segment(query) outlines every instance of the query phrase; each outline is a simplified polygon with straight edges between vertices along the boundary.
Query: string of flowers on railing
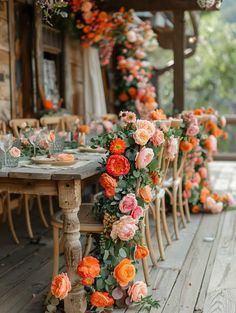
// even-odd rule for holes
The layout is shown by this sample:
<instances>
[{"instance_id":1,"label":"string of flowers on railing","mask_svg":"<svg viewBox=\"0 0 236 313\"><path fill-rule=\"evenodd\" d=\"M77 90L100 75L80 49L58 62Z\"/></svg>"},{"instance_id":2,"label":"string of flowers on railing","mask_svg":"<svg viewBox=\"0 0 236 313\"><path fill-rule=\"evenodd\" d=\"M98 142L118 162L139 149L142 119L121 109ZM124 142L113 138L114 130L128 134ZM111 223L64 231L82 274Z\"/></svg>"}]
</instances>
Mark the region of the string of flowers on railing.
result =
<instances>
[{"instance_id":1,"label":"string of flowers on railing","mask_svg":"<svg viewBox=\"0 0 236 313\"><path fill-rule=\"evenodd\" d=\"M186 134L191 134L196 132L196 136L195 143L187 161L185 169L184 196L187 199L193 213L205 212L208 213L220 213L224 209L234 204L233 197L229 194L220 195L217 193L212 191L210 184L208 172L208 162L212 161L214 153L217 152L217 140L220 138L227 139L227 133L223 130L226 125L226 121L224 117L220 117L213 108L203 109L197 109L192 112L188 112L181 115L184 121L184 130ZM197 126L197 119L201 125ZM190 137L193 144L193 137Z\"/></svg>"}]
</instances>

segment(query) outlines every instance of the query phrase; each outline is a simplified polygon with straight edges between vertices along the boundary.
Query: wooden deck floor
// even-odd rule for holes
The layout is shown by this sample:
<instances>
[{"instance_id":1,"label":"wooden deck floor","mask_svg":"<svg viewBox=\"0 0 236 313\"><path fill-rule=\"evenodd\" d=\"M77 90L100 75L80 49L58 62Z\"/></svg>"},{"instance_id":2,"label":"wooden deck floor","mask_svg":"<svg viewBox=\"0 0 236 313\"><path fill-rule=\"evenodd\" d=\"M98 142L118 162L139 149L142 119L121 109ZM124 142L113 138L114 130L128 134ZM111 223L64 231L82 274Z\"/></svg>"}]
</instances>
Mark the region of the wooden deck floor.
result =
<instances>
[{"instance_id":1,"label":"wooden deck floor","mask_svg":"<svg viewBox=\"0 0 236 313\"><path fill-rule=\"evenodd\" d=\"M152 284L150 290L154 298L159 299L161 303L160 309L151 311L157 313L236 313L236 211L230 211L219 215L202 215L192 216L192 220L186 229L182 229L180 233L180 240L176 241L166 248L166 260L158 262L158 269L154 269L150 266ZM21 242L18 246L14 244L6 225L1 225L0 230L0 313L44 313L42 303L50 282L52 263L52 247L51 230L44 230L36 212L34 212L33 221L33 228L36 234L40 239L39 243L32 243L27 239L22 216L15 216L16 228ZM222 192L232 192L236 200L236 162L213 162L211 166L211 180L215 190ZM138 310L134 307L126 310L126 313L134 313ZM115 310L115 313L121 313L125 310ZM143 279L141 271L138 278ZM157 249L156 242L153 246Z\"/></svg>"}]
</instances>

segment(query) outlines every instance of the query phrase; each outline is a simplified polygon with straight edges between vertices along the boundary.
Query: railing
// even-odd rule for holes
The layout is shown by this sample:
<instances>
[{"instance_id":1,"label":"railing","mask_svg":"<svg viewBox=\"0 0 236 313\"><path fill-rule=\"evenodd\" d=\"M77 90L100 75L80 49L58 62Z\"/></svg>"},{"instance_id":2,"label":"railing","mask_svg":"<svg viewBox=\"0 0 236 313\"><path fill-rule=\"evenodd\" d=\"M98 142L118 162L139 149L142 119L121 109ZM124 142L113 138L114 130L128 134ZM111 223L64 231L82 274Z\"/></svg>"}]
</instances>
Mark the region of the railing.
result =
<instances>
[{"instance_id":1,"label":"railing","mask_svg":"<svg viewBox=\"0 0 236 313\"><path fill-rule=\"evenodd\" d=\"M226 141L220 141L218 149L220 151L216 154L214 158L216 160L235 161L236 161L236 114L231 114L233 115L227 115L225 116L227 121L226 131L227 131L229 135L229 139Z\"/></svg>"}]
</instances>

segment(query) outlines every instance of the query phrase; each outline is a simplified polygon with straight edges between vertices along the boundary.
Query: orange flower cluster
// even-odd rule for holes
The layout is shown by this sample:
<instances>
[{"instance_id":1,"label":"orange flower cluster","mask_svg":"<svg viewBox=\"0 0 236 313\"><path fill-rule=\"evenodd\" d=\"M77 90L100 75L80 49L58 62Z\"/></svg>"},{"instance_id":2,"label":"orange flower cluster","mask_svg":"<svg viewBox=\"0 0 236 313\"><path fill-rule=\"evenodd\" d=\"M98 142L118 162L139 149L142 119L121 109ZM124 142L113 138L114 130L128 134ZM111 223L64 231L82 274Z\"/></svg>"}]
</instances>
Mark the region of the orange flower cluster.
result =
<instances>
[{"instance_id":1,"label":"orange flower cluster","mask_svg":"<svg viewBox=\"0 0 236 313\"><path fill-rule=\"evenodd\" d=\"M154 120L152 121L159 120L163 120L167 119L166 115L162 109L157 109L153 111L149 114L149 116L150 120Z\"/></svg>"},{"instance_id":2,"label":"orange flower cluster","mask_svg":"<svg viewBox=\"0 0 236 313\"><path fill-rule=\"evenodd\" d=\"M100 266L99 261L95 258L91 256L87 256L80 261L78 265L77 270L78 275L82 278L81 282L85 285L91 285L94 283L94 279L99 275L100 271Z\"/></svg>"},{"instance_id":3,"label":"orange flower cluster","mask_svg":"<svg viewBox=\"0 0 236 313\"><path fill-rule=\"evenodd\" d=\"M115 188L117 187L117 183L115 179L106 173L103 173L100 178L99 181L99 182L101 185L105 190L105 196L109 198L109 197L113 197L115 194Z\"/></svg>"},{"instance_id":4,"label":"orange flower cluster","mask_svg":"<svg viewBox=\"0 0 236 313\"><path fill-rule=\"evenodd\" d=\"M95 293L94 291L90 298L90 301L92 305L99 308L103 308L112 306L114 303L114 299L106 292L100 292L96 291Z\"/></svg>"},{"instance_id":5,"label":"orange flower cluster","mask_svg":"<svg viewBox=\"0 0 236 313\"><path fill-rule=\"evenodd\" d=\"M185 153L190 153L188 152L192 151L193 147L192 143L191 143L188 141L181 141L180 144L180 150Z\"/></svg>"},{"instance_id":6,"label":"orange flower cluster","mask_svg":"<svg viewBox=\"0 0 236 313\"><path fill-rule=\"evenodd\" d=\"M205 203L207 198L210 194L210 192L208 188L204 187L203 187L200 194L200 201L201 203Z\"/></svg>"},{"instance_id":7,"label":"orange flower cluster","mask_svg":"<svg viewBox=\"0 0 236 313\"><path fill-rule=\"evenodd\" d=\"M130 282L134 279L136 271L135 272L135 268L130 259L126 258L125 257L115 268L113 274L114 277L117 281L121 287L123 287L127 286L129 282Z\"/></svg>"},{"instance_id":8,"label":"orange flower cluster","mask_svg":"<svg viewBox=\"0 0 236 313\"><path fill-rule=\"evenodd\" d=\"M217 124L210 120L211 121L207 121L204 125L206 130L211 132L211 134L218 138L219 136L220 138L223 134L223 132L217 125Z\"/></svg>"},{"instance_id":9,"label":"orange flower cluster","mask_svg":"<svg viewBox=\"0 0 236 313\"><path fill-rule=\"evenodd\" d=\"M194 110L193 111L194 115L198 115L199 116L205 114L214 114L215 112L214 108L210 107L206 109L204 108L198 108Z\"/></svg>"}]
</instances>

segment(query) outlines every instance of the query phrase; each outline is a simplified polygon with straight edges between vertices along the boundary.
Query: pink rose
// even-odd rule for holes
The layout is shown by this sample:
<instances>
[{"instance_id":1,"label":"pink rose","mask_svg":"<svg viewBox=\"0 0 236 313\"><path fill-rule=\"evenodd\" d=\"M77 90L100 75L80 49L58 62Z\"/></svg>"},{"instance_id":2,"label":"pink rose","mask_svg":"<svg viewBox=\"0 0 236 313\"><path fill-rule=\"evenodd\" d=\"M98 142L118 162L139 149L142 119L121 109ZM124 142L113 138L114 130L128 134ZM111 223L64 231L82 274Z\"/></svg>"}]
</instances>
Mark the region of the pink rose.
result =
<instances>
[{"instance_id":1,"label":"pink rose","mask_svg":"<svg viewBox=\"0 0 236 313\"><path fill-rule=\"evenodd\" d=\"M131 217L136 220L139 220L141 216L142 218L143 214L143 209L139 206L137 206L137 207L133 209L131 213Z\"/></svg>"},{"instance_id":2,"label":"pink rose","mask_svg":"<svg viewBox=\"0 0 236 313\"><path fill-rule=\"evenodd\" d=\"M127 40L132 43L133 43L137 40L137 36L135 32L131 30L127 32Z\"/></svg>"},{"instance_id":3,"label":"pink rose","mask_svg":"<svg viewBox=\"0 0 236 313\"><path fill-rule=\"evenodd\" d=\"M147 286L144 282L140 281L138 281L133 284L133 285L129 287L128 292L128 294L132 302L139 302L143 299L142 298L146 297L148 291Z\"/></svg>"},{"instance_id":4,"label":"pink rose","mask_svg":"<svg viewBox=\"0 0 236 313\"><path fill-rule=\"evenodd\" d=\"M122 213L127 213L133 210L137 207L137 200L134 194L126 194L128 195L124 196L122 200L121 200L119 204L119 208Z\"/></svg>"},{"instance_id":5,"label":"pink rose","mask_svg":"<svg viewBox=\"0 0 236 313\"><path fill-rule=\"evenodd\" d=\"M150 140L153 144L154 146L158 146L162 144L165 141L164 134L161 130L157 129L156 130L154 134L151 138Z\"/></svg>"},{"instance_id":6,"label":"pink rose","mask_svg":"<svg viewBox=\"0 0 236 313\"><path fill-rule=\"evenodd\" d=\"M61 300L67 297L69 291L70 293L71 289L71 284L69 279L66 273L62 273L54 277L53 282L52 280L51 291L52 295Z\"/></svg>"},{"instance_id":7,"label":"pink rose","mask_svg":"<svg viewBox=\"0 0 236 313\"><path fill-rule=\"evenodd\" d=\"M143 129L137 129L133 135L133 137L135 141L135 143L142 146L146 145L146 144L150 138L150 136L147 130Z\"/></svg>"},{"instance_id":8,"label":"pink rose","mask_svg":"<svg viewBox=\"0 0 236 313\"><path fill-rule=\"evenodd\" d=\"M195 136L199 133L199 129L198 125L194 124L191 124L188 128L186 134L187 136L191 136L191 137Z\"/></svg>"},{"instance_id":9,"label":"pink rose","mask_svg":"<svg viewBox=\"0 0 236 313\"><path fill-rule=\"evenodd\" d=\"M137 129L145 129L149 134L151 138L154 134L156 130L155 126L152 122L145 120L137 120L136 125Z\"/></svg>"},{"instance_id":10,"label":"pink rose","mask_svg":"<svg viewBox=\"0 0 236 313\"><path fill-rule=\"evenodd\" d=\"M122 216L119 221L114 222L113 227L112 225L112 230L110 235L113 240L115 240L118 238L123 241L127 241L132 240L138 228L136 224L136 220L135 220L130 216Z\"/></svg>"},{"instance_id":11,"label":"pink rose","mask_svg":"<svg viewBox=\"0 0 236 313\"><path fill-rule=\"evenodd\" d=\"M183 198L185 199L189 199L191 196L191 191L189 190L184 190L183 193Z\"/></svg>"},{"instance_id":12,"label":"pink rose","mask_svg":"<svg viewBox=\"0 0 236 313\"><path fill-rule=\"evenodd\" d=\"M226 123L226 119L223 115L220 119L220 126L224 128L225 127L227 122Z\"/></svg>"},{"instance_id":13,"label":"pink rose","mask_svg":"<svg viewBox=\"0 0 236 313\"><path fill-rule=\"evenodd\" d=\"M12 147L9 151L9 153L12 157L17 158L19 158L21 154L21 151L16 147Z\"/></svg>"},{"instance_id":14,"label":"pink rose","mask_svg":"<svg viewBox=\"0 0 236 313\"><path fill-rule=\"evenodd\" d=\"M198 171L202 179L206 179L207 177L207 173L208 175L207 170L205 167L201 167L201 169L200 167Z\"/></svg>"},{"instance_id":15,"label":"pink rose","mask_svg":"<svg viewBox=\"0 0 236 313\"><path fill-rule=\"evenodd\" d=\"M153 160L154 154L153 150L151 148L147 148L143 147L137 154L135 160L135 166L137 169L141 169L144 168Z\"/></svg>"}]
</instances>

